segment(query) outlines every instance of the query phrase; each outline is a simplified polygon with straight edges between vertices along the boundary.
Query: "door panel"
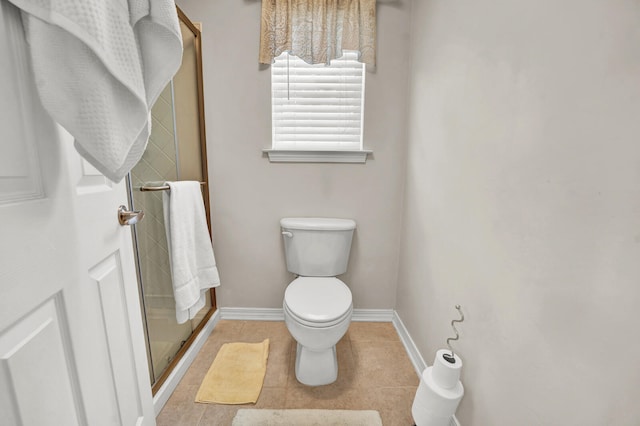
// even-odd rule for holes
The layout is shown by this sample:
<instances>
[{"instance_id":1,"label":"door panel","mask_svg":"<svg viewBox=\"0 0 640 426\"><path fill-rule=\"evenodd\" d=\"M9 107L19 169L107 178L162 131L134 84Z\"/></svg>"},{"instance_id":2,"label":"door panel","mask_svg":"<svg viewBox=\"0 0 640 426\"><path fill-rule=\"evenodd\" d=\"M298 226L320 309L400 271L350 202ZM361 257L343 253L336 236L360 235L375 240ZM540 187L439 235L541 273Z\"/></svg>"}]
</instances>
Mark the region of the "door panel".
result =
<instances>
[{"instance_id":1,"label":"door panel","mask_svg":"<svg viewBox=\"0 0 640 426\"><path fill-rule=\"evenodd\" d=\"M82 158L78 157L78 161L80 162L80 175L76 187L76 191L78 195L108 191L113 189L113 183L103 175L92 165Z\"/></svg>"},{"instance_id":2,"label":"door panel","mask_svg":"<svg viewBox=\"0 0 640 426\"><path fill-rule=\"evenodd\" d=\"M80 425L79 418L83 418L76 375L73 364L67 363L67 359L71 359L69 334L58 294L43 303L13 325L0 336L0 410L3 414L3 422L8 420L8 424L46 424L55 418L63 425ZM35 394L47 397L34 397Z\"/></svg>"},{"instance_id":3,"label":"door panel","mask_svg":"<svg viewBox=\"0 0 640 426\"><path fill-rule=\"evenodd\" d=\"M40 168L35 145L36 136L34 131L23 118L25 111L29 110L31 106L26 98L21 95L29 90L29 82L17 76L29 75L25 50L14 48L24 43L21 39L22 28L18 19L8 19L3 13L3 35L0 39L0 69L0 76L8 76L0 80L0 98L11 102L11 107L4 110L0 117L0 129L2 129L2 137L10 141L21 141L21 143L5 143L0 146L0 205L15 201L41 198L43 195ZM9 57L13 60L3 60Z\"/></svg>"},{"instance_id":4,"label":"door panel","mask_svg":"<svg viewBox=\"0 0 640 426\"><path fill-rule=\"evenodd\" d=\"M132 350L134 346L131 336L129 324L127 319L125 290L120 258L120 253L116 252L110 255L89 271L89 275L97 287L100 299L101 315L106 337L110 366L114 376L113 392L117 399L118 411L121 417L120 424L125 425L136 424L143 414L141 406L135 368L135 355ZM135 398L129 398L131 391Z\"/></svg>"}]
</instances>

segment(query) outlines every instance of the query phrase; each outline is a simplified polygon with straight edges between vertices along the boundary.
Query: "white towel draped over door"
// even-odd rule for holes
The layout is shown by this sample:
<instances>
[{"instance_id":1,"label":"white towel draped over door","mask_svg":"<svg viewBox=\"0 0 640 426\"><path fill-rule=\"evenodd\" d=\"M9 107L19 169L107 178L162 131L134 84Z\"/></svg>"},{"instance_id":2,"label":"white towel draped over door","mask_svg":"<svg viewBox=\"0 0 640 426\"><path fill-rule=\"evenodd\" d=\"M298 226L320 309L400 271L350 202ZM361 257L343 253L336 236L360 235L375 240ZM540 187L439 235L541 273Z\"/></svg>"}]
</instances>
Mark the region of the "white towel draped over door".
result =
<instances>
[{"instance_id":1,"label":"white towel draped over door","mask_svg":"<svg viewBox=\"0 0 640 426\"><path fill-rule=\"evenodd\" d=\"M175 5L172 0L8 0L21 10L37 89L43 105L50 115L74 137L76 150L103 174L114 182L119 182L140 159L145 149L151 128L149 112L156 99L180 67L182 56L182 39Z\"/></svg>"},{"instance_id":2,"label":"white towel draped over door","mask_svg":"<svg viewBox=\"0 0 640 426\"><path fill-rule=\"evenodd\" d=\"M193 181L181 181L179 182L166 182L170 189L163 192L164 219L168 245L174 295L176 306L176 318L178 323L183 323L193 318L200 309L206 305L206 290L221 285L212 246L208 231L200 183Z\"/></svg>"}]
</instances>

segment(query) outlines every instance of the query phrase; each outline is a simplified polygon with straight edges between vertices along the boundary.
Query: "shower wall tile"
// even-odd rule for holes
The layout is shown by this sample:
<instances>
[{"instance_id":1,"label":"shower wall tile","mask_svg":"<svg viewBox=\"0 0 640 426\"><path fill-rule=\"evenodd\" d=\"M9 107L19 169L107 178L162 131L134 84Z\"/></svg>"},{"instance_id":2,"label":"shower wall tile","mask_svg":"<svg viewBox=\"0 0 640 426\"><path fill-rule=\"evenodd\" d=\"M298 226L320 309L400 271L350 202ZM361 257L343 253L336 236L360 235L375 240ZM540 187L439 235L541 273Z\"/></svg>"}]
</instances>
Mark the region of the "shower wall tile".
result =
<instances>
[{"instance_id":1,"label":"shower wall tile","mask_svg":"<svg viewBox=\"0 0 640 426\"><path fill-rule=\"evenodd\" d=\"M152 117L162 124L164 128L168 129L173 133L173 121L172 100L171 89L169 84L161 94L156 102L153 107Z\"/></svg>"},{"instance_id":2,"label":"shower wall tile","mask_svg":"<svg viewBox=\"0 0 640 426\"><path fill-rule=\"evenodd\" d=\"M146 219L137 226L138 246L145 297L147 304L147 308L168 308L173 309L173 299L171 277L168 255L168 249L165 232L162 199L162 192L143 192L134 190L143 185L158 185L166 181L177 180L177 164L175 151L174 126L172 108L171 88L167 86L158 99L152 110L152 132L145 153L140 161L134 168L131 173L134 192L133 196L136 209L144 209Z\"/></svg>"}]
</instances>

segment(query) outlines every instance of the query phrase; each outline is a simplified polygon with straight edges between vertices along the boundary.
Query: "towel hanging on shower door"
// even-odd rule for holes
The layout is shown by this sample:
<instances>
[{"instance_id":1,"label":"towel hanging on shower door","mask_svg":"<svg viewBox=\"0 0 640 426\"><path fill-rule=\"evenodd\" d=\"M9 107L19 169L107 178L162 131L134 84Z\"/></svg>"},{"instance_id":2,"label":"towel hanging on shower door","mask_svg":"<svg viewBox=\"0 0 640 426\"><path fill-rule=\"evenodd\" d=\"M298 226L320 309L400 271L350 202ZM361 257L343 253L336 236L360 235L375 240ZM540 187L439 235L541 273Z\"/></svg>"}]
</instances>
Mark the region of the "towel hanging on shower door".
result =
<instances>
[{"instance_id":1,"label":"towel hanging on shower door","mask_svg":"<svg viewBox=\"0 0 640 426\"><path fill-rule=\"evenodd\" d=\"M176 307L176 318L179 325L193 318L206 302L206 293L209 289L221 285L212 245L207 227L206 216L202 195L200 183L195 181L181 181L179 182L166 182L170 189L163 192L163 207L174 295Z\"/></svg>"}]
</instances>

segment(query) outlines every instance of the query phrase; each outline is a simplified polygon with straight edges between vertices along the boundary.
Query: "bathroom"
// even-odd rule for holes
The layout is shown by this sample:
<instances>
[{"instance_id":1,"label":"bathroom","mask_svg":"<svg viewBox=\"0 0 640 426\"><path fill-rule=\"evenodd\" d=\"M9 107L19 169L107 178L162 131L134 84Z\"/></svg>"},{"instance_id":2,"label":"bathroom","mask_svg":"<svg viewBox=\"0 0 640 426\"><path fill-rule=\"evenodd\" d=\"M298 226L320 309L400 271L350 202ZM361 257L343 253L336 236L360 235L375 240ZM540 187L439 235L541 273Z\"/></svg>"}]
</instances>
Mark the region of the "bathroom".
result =
<instances>
[{"instance_id":1,"label":"bathroom","mask_svg":"<svg viewBox=\"0 0 640 426\"><path fill-rule=\"evenodd\" d=\"M635 308L640 301L640 169L637 165L640 103L640 7L635 0L502 1L380 0L377 7L377 67L366 74L364 148L373 151L365 164L319 164L271 163L262 150L270 147L270 71L257 63L261 6L258 0L177 1L190 20L202 23L205 110L213 240L222 283L215 291L218 308L278 309L291 274L285 269L279 219L290 216L350 217L357 222L348 271L340 278L350 286L355 309L392 311L402 322L420 355L428 364L450 335L449 322L457 316L453 305L461 304L466 316L456 348L465 363L462 378L466 391L455 416L461 425L639 425L640 370L633 364L640 356Z\"/></svg>"},{"instance_id":2,"label":"bathroom","mask_svg":"<svg viewBox=\"0 0 640 426\"><path fill-rule=\"evenodd\" d=\"M177 1L190 18L203 22L205 87L216 257L224 268L225 284L216 290L220 306L280 308L282 283L289 282L277 233L282 216L311 215L353 218L358 223L348 270L343 279L352 290L355 309L395 309L427 363L450 336L449 322L456 317L455 304L461 304L467 315L457 347L464 361L463 378L465 393L456 416L462 425L639 424L640 409L634 402L640 395L640 371L632 362L640 356L634 308L640 300L640 245L640 179L638 135L640 42L638 2L570 1L380 1L377 7L377 70L366 75L364 146L374 152L365 165L269 163L260 153L269 146L270 118L269 72L257 66L260 2L231 0L207 2Z\"/></svg>"}]
</instances>

